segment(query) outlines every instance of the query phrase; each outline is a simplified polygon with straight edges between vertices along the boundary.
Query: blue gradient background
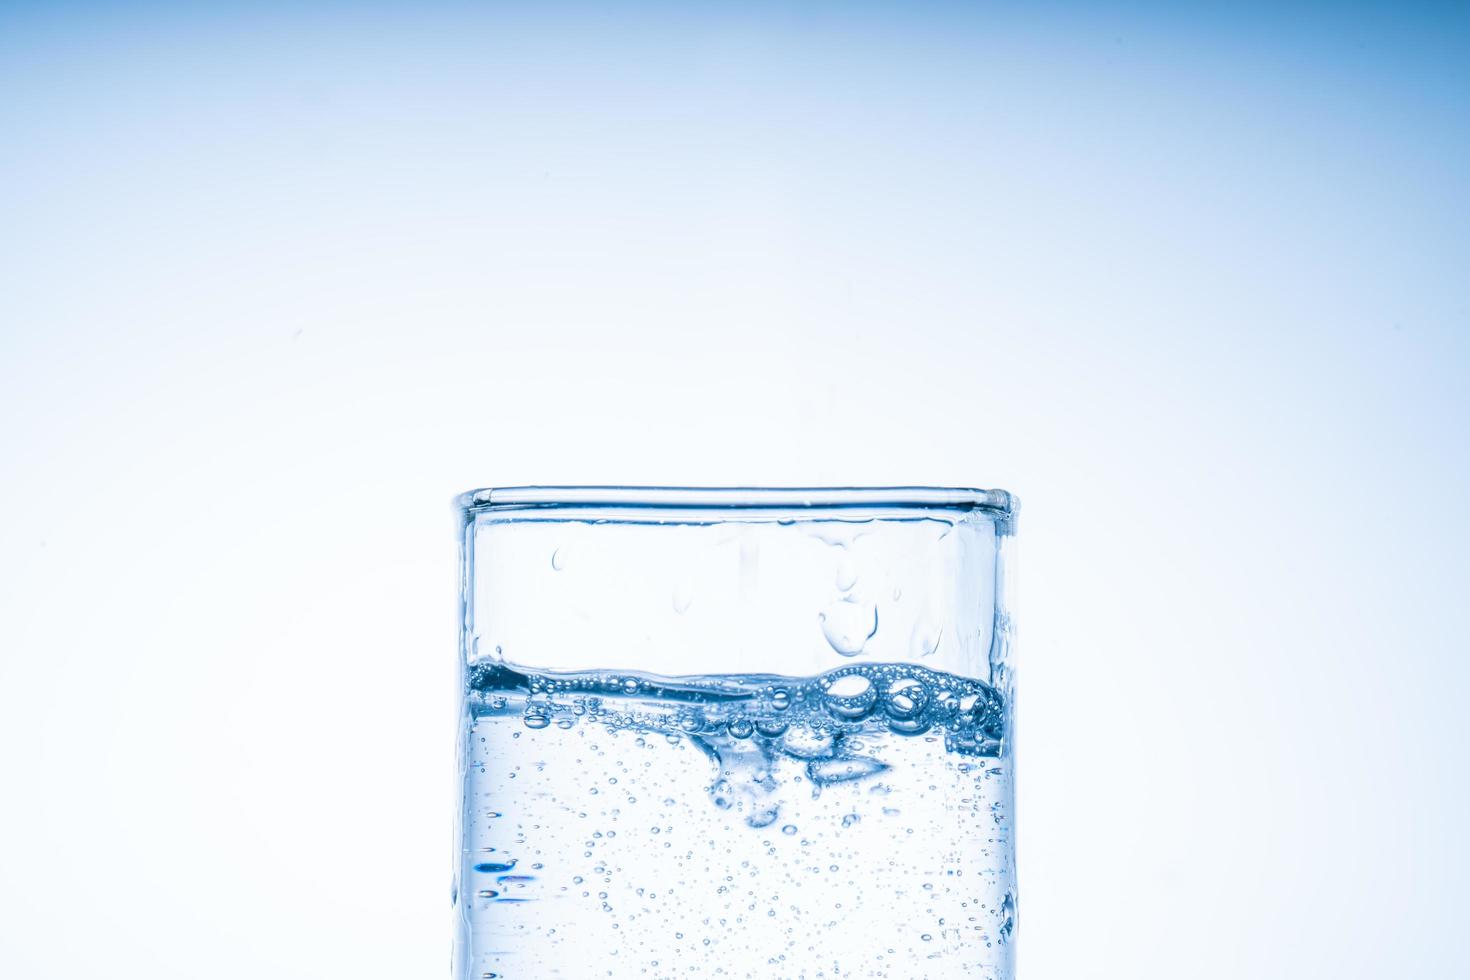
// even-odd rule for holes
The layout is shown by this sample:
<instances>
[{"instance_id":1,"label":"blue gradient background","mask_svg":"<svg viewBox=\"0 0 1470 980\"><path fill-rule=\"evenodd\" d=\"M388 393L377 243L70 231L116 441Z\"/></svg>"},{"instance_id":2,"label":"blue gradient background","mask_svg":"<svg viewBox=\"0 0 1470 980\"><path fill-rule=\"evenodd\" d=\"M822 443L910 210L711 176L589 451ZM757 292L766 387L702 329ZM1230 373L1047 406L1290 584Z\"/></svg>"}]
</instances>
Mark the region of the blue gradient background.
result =
<instances>
[{"instance_id":1,"label":"blue gradient background","mask_svg":"<svg viewBox=\"0 0 1470 980\"><path fill-rule=\"evenodd\" d=\"M0 972L19 978L406 978L447 973L455 575L448 496L472 485L547 482L1001 485L1021 494L1021 978L1459 978L1470 974L1465 604L1470 252L1470 13L1465 5L833 4L245 5L0 4L0 586L0 765L7 791Z\"/></svg>"}]
</instances>

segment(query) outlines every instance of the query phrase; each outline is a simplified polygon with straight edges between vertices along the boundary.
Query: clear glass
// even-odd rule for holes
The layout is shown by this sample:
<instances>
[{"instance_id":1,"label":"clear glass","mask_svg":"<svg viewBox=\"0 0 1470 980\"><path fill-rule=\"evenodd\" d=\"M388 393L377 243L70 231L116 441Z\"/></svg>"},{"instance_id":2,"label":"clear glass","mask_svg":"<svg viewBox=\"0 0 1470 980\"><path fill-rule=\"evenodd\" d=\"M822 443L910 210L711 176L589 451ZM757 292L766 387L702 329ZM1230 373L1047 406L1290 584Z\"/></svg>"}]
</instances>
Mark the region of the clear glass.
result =
<instances>
[{"instance_id":1,"label":"clear glass","mask_svg":"<svg viewBox=\"0 0 1470 980\"><path fill-rule=\"evenodd\" d=\"M1005 491L928 488L834 489L578 488L483 489L462 495L462 712L454 976L458 980L567 977L1012 978L1016 908L1012 807L1012 632L1005 597L1015 504Z\"/></svg>"}]
</instances>

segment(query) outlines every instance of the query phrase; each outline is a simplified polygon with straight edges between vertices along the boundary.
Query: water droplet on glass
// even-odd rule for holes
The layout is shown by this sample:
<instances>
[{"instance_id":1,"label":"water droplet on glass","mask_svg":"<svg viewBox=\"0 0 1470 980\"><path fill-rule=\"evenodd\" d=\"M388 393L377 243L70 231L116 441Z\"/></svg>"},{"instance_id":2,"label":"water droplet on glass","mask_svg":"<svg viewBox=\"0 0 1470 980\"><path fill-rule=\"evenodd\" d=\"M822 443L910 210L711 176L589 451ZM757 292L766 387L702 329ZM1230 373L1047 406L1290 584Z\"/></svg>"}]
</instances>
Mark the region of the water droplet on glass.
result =
<instances>
[{"instance_id":1,"label":"water droplet on glass","mask_svg":"<svg viewBox=\"0 0 1470 980\"><path fill-rule=\"evenodd\" d=\"M942 637L943 628L925 619L921 619L915 625L910 638L910 657L916 659L930 656L935 652Z\"/></svg>"},{"instance_id":2,"label":"water droplet on glass","mask_svg":"<svg viewBox=\"0 0 1470 980\"><path fill-rule=\"evenodd\" d=\"M563 569L565 562L561 549L555 549L552 553L550 561L552 569L558 571Z\"/></svg>"},{"instance_id":3,"label":"water droplet on glass","mask_svg":"<svg viewBox=\"0 0 1470 980\"><path fill-rule=\"evenodd\" d=\"M840 655L850 657L861 653L867 641L878 631L878 619L876 606L862 602L851 596L830 604L818 617L824 635L831 647Z\"/></svg>"},{"instance_id":4,"label":"water droplet on glass","mask_svg":"<svg viewBox=\"0 0 1470 980\"><path fill-rule=\"evenodd\" d=\"M855 536L851 526L842 522L820 522L812 524L810 532L811 536L828 545L839 548L847 548Z\"/></svg>"}]
</instances>

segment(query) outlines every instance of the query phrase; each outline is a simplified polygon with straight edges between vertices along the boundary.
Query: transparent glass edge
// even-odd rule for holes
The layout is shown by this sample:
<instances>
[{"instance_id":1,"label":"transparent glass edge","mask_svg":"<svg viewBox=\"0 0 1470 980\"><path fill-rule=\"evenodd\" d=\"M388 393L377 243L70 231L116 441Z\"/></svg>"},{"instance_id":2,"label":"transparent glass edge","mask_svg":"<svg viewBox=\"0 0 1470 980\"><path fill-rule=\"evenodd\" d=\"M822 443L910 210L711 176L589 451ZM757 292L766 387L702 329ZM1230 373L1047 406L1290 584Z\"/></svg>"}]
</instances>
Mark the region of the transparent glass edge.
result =
<instances>
[{"instance_id":1,"label":"transparent glass edge","mask_svg":"<svg viewBox=\"0 0 1470 980\"><path fill-rule=\"evenodd\" d=\"M768 512L784 511L798 513L857 511L881 509L960 511L982 510L996 516L998 524L1008 526L1020 502L1006 490L917 486L845 488L841 487L710 487L530 486L474 489L454 497L454 506L467 514L512 511L604 509L643 512Z\"/></svg>"}]
</instances>

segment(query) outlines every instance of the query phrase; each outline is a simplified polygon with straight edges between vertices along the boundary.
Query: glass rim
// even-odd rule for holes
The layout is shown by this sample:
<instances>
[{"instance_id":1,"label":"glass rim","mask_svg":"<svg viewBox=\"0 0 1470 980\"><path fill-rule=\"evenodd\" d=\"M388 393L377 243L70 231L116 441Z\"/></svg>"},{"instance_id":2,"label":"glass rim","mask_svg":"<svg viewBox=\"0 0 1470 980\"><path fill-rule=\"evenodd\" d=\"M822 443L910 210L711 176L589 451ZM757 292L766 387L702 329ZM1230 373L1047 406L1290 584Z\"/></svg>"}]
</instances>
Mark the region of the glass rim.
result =
<instances>
[{"instance_id":1,"label":"glass rim","mask_svg":"<svg viewBox=\"0 0 1470 980\"><path fill-rule=\"evenodd\" d=\"M517 486L474 489L456 496L455 506L467 513L505 509L606 508L662 510L829 510L878 508L962 510L983 510L1006 518L1013 515L1018 505L1016 498L1006 490L927 486L843 487L717 487L561 485L557 486Z\"/></svg>"}]
</instances>

